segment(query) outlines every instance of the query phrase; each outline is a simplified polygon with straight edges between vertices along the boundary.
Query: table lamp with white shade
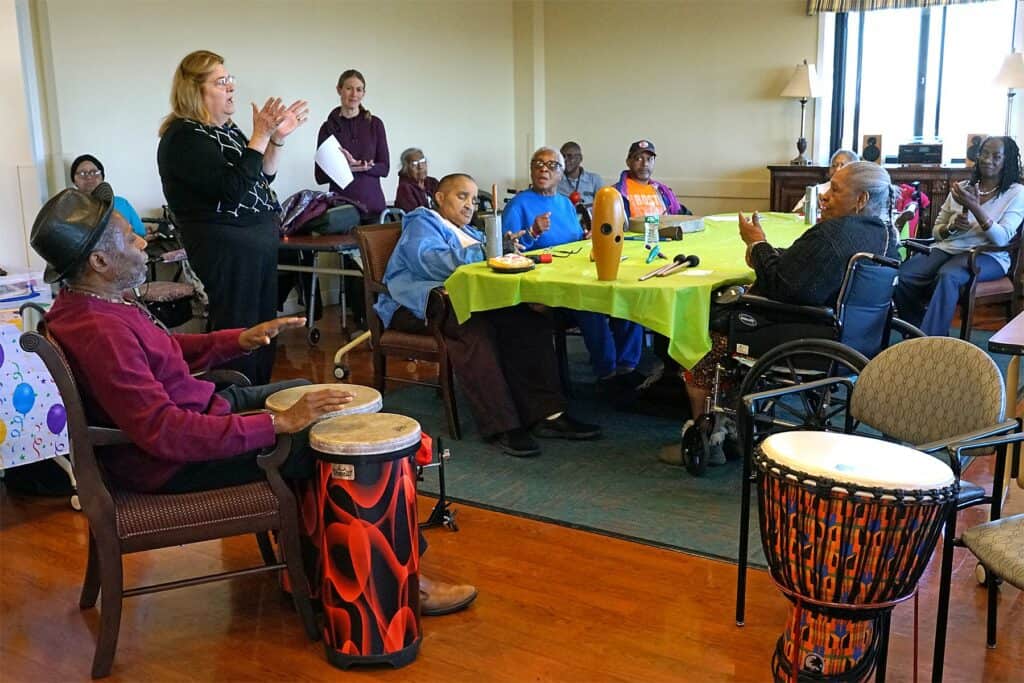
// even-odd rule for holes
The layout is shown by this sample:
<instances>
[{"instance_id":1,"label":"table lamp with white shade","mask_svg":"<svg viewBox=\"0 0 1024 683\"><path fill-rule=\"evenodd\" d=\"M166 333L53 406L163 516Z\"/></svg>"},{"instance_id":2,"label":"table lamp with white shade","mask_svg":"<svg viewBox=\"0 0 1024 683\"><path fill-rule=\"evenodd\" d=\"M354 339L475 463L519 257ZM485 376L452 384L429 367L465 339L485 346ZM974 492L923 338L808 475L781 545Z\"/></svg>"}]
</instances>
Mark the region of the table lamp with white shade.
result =
<instances>
[{"instance_id":1,"label":"table lamp with white shade","mask_svg":"<svg viewBox=\"0 0 1024 683\"><path fill-rule=\"evenodd\" d=\"M799 98L801 105L801 121L800 136L797 142L798 156L792 160L789 164L805 166L811 163L805 155L807 142L804 136L805 118L805 109L808 99L819 97L820 91L815 66L804 60L802 64L798 64L792 76L780 95L784 97Z\"/></svg>"},{"instance_id":2,"label":"table lamp with white shade","mask_svg":"<svg viewBox=\"0 0 1024 683\"><path fill-rule=\"evenodd\" d=\"M995 80L995 85L1007 88L1007 106L1005 130L1005 135L1010 136L1010 129L1012 106L1015 88L1024 88L1024 52L1014 52L1006 57Z\"/></svg>"}]
</instances>

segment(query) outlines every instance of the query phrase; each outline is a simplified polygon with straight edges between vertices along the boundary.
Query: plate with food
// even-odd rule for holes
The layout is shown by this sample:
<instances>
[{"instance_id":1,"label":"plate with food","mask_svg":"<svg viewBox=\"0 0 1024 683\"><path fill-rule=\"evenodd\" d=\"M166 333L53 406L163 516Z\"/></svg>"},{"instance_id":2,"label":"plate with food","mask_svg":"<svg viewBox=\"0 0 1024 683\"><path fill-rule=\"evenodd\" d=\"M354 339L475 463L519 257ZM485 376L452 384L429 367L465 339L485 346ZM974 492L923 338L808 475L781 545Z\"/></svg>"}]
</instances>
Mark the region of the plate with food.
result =
<instances>
[{"instance_id":1,"label":"plate with food","mask_svg":"<svg viewBox=\"0 0 1024 683\"><path fill-rule=\"evenodd\" d=\"M509 274L522 273L533 269L536 264L530 258L517 254L507 254L502 256L489 258L486 264L495 272Z\"/></svg>"}]
</instances>

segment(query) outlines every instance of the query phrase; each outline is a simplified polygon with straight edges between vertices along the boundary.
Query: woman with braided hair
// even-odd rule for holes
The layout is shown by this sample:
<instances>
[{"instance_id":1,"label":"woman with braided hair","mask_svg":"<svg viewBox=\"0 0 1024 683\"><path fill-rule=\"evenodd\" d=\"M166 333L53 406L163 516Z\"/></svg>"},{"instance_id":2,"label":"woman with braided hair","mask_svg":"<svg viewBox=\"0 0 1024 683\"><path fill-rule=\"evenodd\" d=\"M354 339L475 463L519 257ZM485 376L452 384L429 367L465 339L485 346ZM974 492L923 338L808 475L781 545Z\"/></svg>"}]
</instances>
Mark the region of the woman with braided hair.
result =
<instances>
[{"instance_id":1,"label":"woman with braided hair","mask_svg":"<svg viewBox=\"0 0 1024 683\"><path fill-rule=\"evenodd\" d=\"M961 289L969 280L968 251L975 247L1004 246L1014 239L1024 218L1024 187L1021 183L1021 159L1019 149L1013 138L1007 137L988 137L982 144L972 176L968 181L954 184L940 210L933 227L934 243L927 254L914 255L901 266L894 298L900 317L930 335L943 336L948 334ZM1010 266L1010 255L1005 250L977 254L978 282L996 280L1005 276Z\"/></svg>"}]
</instances>

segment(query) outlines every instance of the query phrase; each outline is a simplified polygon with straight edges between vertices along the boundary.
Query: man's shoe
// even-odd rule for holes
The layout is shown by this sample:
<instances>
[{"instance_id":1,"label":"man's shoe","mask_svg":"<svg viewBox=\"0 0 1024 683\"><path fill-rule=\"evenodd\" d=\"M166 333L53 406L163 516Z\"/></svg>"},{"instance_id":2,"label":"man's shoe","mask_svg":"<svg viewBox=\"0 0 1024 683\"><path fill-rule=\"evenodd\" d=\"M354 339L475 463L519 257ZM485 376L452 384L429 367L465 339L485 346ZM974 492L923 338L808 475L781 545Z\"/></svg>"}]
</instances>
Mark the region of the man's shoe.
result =
<instances>
[{"instance_id":1,"label":"man's shoe","mask_svg":"<svg viewBox=\"0 0 1024 683\"><path fill-rule=\"evenodd\" d=\"M540 448L536 441L526 429L519 428L499 434L494 441L504 453L515 457L533 457L540 454Z\"/></svg>"},{"instance_id":2,"label":"man's shoe","mask_svg":"<svg viewBox=\"0 0 1024 683\"><path fill-rule=\"evenodd\" d=\"M421 574L419 578L420 610L422 616L441 616L460 611L468 607L477 598L477 590L474 586L459 584L449 584L428 579Z\"/></svg>"},{"instance_id":3,"label":"man's shoe","mask_svg":"<svg viewBox=\"0 0 1024 683\"><path fill-rule=\"evenodd\" d=\"M557 438L571 440L587 440L601 437L601 430L600 426L580 422L564 412L556 418L543 420L534 427L534 434L540 438Z\"/></svg>"}]
</instances>

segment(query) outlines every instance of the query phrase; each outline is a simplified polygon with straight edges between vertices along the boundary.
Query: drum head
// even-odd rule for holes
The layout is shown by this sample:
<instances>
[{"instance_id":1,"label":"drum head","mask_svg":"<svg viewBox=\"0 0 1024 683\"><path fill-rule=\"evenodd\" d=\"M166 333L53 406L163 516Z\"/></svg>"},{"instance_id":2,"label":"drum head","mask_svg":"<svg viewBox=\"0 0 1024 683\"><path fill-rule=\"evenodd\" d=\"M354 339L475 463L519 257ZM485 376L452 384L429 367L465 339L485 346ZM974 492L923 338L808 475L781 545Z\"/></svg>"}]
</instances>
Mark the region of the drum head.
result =
<instances>
[{"instance_id":1,"label":"drum head","mask_svg":"<svg viewBox=\"0 0 1024 683\"><path fill-rule=\"evenodd\" d=\"M306 385L285 389L274 393L267 398L265 405L268 410L279 413L289 409L306 393L330 389L340 389L351 393L355 396L350 403L345 404L341 410L329 412L320 417L320 421L334 417L357 414L379 412L382 407L382 397L379 391L371 387L359 385L335 383L336 384L318 384Z\"/></svg>"},{"instance_id":2,"label":"drum head","mask_svg":"<svg viewBox=\"0 0 1024 683\"><path fill-rule=\"evenodd\" d=\"M951 468L935 457L907 447L873 438L828 432L795 431L770 435L761 445L762 452L767 459L780 465L815 477L853 485L851 489L863 487L893 490L935 490L953 485L954 479Z\"/></svg>"},{"instance_id":3,"label":"drum head","mask_svg":"<svg viewBox=\"0 0 1024 683\"><path fill-rule=\"evenodd\" d=\"M420 441L421 429L417 421L406 416L386 413L370 413L343 416L321 421L310 430L309 441L312 448L322 453L337 455L373 455L391 453L417 445Z\"/></svg>"}]
</instances>

